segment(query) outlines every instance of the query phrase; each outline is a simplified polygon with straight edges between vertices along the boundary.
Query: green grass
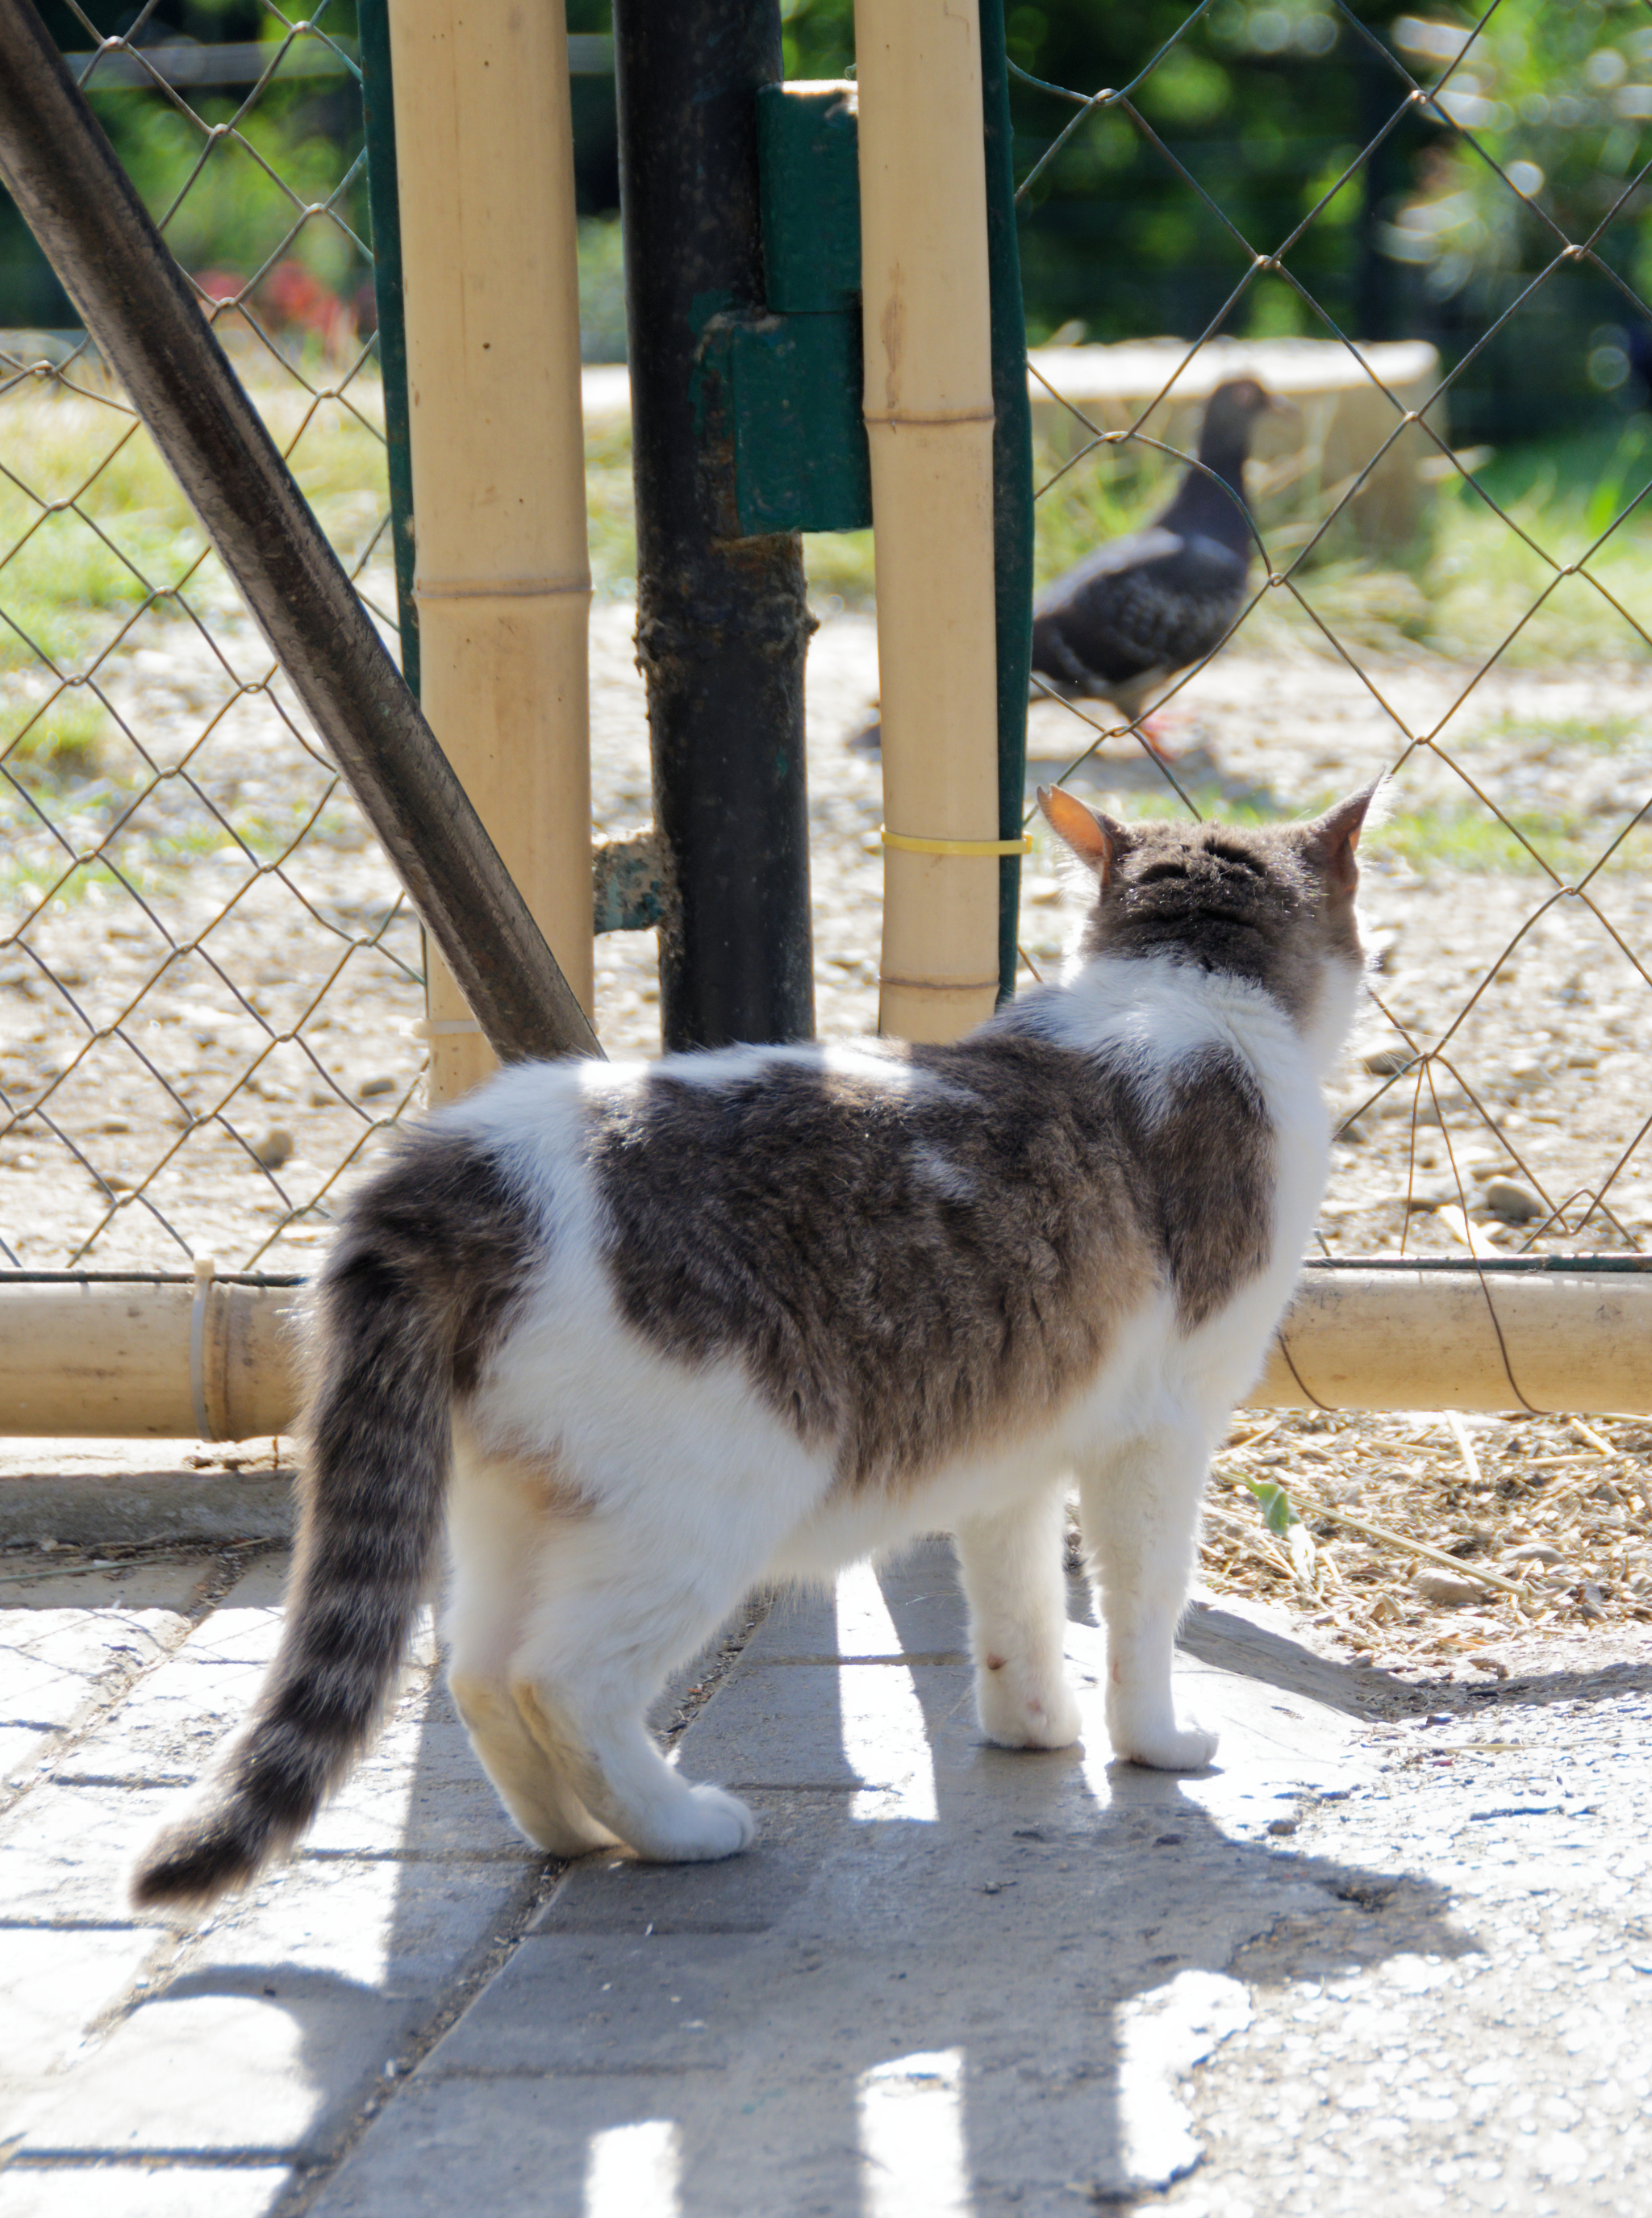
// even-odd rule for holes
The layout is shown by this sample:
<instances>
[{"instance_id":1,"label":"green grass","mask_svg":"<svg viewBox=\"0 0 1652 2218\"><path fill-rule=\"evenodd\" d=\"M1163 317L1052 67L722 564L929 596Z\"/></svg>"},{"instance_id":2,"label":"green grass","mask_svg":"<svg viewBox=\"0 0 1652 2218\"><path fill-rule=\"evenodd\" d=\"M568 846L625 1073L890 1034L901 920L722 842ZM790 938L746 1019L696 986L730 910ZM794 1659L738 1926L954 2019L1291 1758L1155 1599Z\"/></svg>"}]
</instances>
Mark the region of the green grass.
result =
<instances>
[{"instance_id":1,"label":"green grass","mask_svg":"<svg viewBox=\"0 0 1652 2218\"><path fill-rule=\"evenodd\" d=\"M126 412L96 398L31 387L0 396L0 675L39 668L42 658L63 669L80 669L158 594L185 584L195 606L212 612L233 605L234 597L191 511L149 437ZM298 387L254 389L273 435L288 455L296 480L349 566L365 550L387 505L383 442L352 407L337 400L315 406ZM0 709L0 747L15 736L22 719L15 700ZM363 414L381 408L377 386L362 383L358 400Z\"/></svg>"},{"instance_id":2,"label":"green grass","mask_svg":"<svg viewBox=\"0 0 1652 2218\"><path fill-rule=\"evenodd\" d=\"M108 402L28 385L0 397L0 747L45 775L76 778L112 765L108 722L86 697L65 696L42 716L44 659L66 671L82 670L161 593L186 581L191 604L208 616L233 606L234 594L148 437ZM1353 656L1433 655L1479 663L1515 633L1505 659L1521 665L1648 660L1648 641L1582 577L1560 580L1473 488L1451 480L1435 487L1426 536L1401 559L1375 560L1337 539L1293 577L1315 616ZM1579 560L1652 477L1652 420L1636 418L1617 432L1570 437L1493 457L1479 472L1483 491L1559 562ZM307 498L351 567L371 542L387 507L379 388L363 376L345 400L315 404L273 369L252 388ZM1037 571L1047 580L1100 541L1135 529L1163 501L1180 465L1129 445L1100 450L1067 474L1038 506ZM635 536L628 426L596 425L587 442L588 518L592 577L599 593L634 592ZM870 606L875 581L872 536L867 532L807 537L805 563L816 605ZM1652 499L1615 530L1590 565L1625 611L1652 627ZM1290 591L1265 592L1240 635L1241 648L1263 653L1290 638L1332 651ZM1506 726L1488 737L1612 748L1631 733L1621 716L1593 728ZM1313 523L1311 498L1297 515L1283 496L1262 519L1283 546L1300 544ZM1439 839L1466 853L1475 842L1467 827Z\"/></svg>"},{"instance_id":3,"label":"green grass","mask_svg":"<svg viewBox=\"0 0 1652 2218\"><path fill-rule=\"evenodd\" d=\"M1470 744L1476 747L1495 744L1515 747L1529 760L1537 760L1555 748L1588 747L1612 753L1644 735L1646 721L1624 714L1613 714L1595 720L1564 717L1539 722L1507 714L1476 734Z\"/></svg>"},{"instance_id":4,"label":"green grass","mask_svg":"<svg viewBox=\"0 0 1652 2218\"><path fill-rule=\"evenodd\" d=\"M1543 861L1564 882L1574 883L1596 862L1622 824L1572 811L1507 810L1507 826L1478 804L1470 801L1400 808L1383 819L1377 843L1382 855L1396 858L1425 877L1439 873L1544 876ZM1237 824L1272 827L1279 821L1278 805L1250 803L1209 781L1187 782L1182 782L1202 816ZM1167 783L1161 787L1111 794L1105 805L1125 821L1185 815ZM1607 872L1644 871L1652 863L1652 824L1643 822L1630 833L1606 867ZM1340 796L1329 788L1304 800L1302 815L1310 815ZM1057 852L1041 824L1033 826L1041 847Z\"/></svg>"}]
</instances>

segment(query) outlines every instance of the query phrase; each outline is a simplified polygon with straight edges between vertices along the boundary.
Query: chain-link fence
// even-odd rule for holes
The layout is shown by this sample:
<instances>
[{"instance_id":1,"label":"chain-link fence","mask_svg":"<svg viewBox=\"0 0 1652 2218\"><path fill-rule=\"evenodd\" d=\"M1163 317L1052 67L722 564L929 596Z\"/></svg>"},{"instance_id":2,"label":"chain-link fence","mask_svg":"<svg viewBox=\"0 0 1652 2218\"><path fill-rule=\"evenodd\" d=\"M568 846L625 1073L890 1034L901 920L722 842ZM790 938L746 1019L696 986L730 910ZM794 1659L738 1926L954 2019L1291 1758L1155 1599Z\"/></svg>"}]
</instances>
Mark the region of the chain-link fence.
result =
<instances>
[{"instance_id":1,"label":"chain-link fence","mask_svg":"<svg viewBox=\"0 0 1652 2218\"><path fill-rule=\"evenodd\" d=\"M1336 1168L1319 1236L1327 1255L1635 1252L1652 1236L1652 1081L1644 1045L1652 1016L1652 747L1643 710L1652 629L1652 561L1643 547L1652 423L1621 404L1644 396L1652 346L1642 221L1652 102L1652 15L1642 8L1569 11L1497 0L1474 22L1404 16L1374 28L1346 6L1247 9L1207 0L1118 88L1072 90L1013 70L1024 202L1062 177L1126 173L1157 214L1217 235L1232 280L1192 343L1037 350L1042 575L1149 519L1193 459L1203 400L1225 378L1258 375L1296 409L1261 418L1251 473L1249 578L1222 642L1156 689L1163 705L1096 697L1047 672L1029 744L1036 771L1100 790L1117 812L1292 815L1389 771L1389 818L1366 871L1378 957L1374 1021L1343 1098ZM1177 148L1163 118L1222 51L1248 38L1272 52L1336 46L1377 86L1369 138L1333 149L1279 233L1247 234ZM1568 346L1603 397L1592 427L1507 454L1452 443L1453 400L1494 350L1518 354L1529 338L1535 375ZM1299 273L1326 268L1325 229L1352 241L1356 214L1420 301L1452 305L1461 336L1450 369L1429 345L1372 343ZM1575 320L1578 273L1615 305L1616 324ZM1022 920L1030 962L1053 949L1035 909ZM1555 170L1589 150L1586 188Z\"/></svg>"},{"instance_id":2,"label":"chain-link fence","mask_svg":"<svg viewBox=\"0 0 1652 2218\"><path fill-rule=\"evenodd\" d=\"M1618 325L1580 324L1574 346L1600 387L1633 394L1652 356L1638 256L1642 139L1652 107L1652 48L1612 20L1544 46L1557 12L1502 0L1475 27L1405 16L1370 30L1350 10L1204 1L1121 87L1095 92L1017 76L1013 99L1023 200L1139 162L1157 177L1154 220L1182 203L1232 259L1232 278L1193 341L1035 350L1042 576L1149 519L1190 464L1207 397L1225 378L1255 372L1296 408L1260 423L1249 478L1255 542L1241 610L1221 648L1171 681L1144 728L1104 699L1041 698L1030 718L1035 776L1065 775L1116 809L1289 815L1391 769L1393 815L1368 869L1383 1022L1364 1041L1321 1234L1327 1254L1637 1251L1652 1233L1645 1038L1652 915L1645 825L1652 762L1639 708L1652 626L1638 510L1652 459L1645 420L1606 400L1595 430L1533 449L1456 444L1451 411L1491 350L1518 344L1557 284L1589 272L1618 299ZM418 1089L419 938L388 870L138 422L81 340L14 333L0 358L0 1237L15 1267L303 1269L338 1183ZM152 6L114 40L83 14L82 78L374 613L394 629L354 22L324 7L301 26L268 6L257 46L189 49L152 30ZM1246 232L1170 127L1154 87L1235 38L1341 45L1385 90L1367 138L1340 149L1278 233ZM1421 343L1372 339L1324 289L1355 202L1391 267L1457 304L1451 370ZM1609 195L1563 201L1545 170L1553 133L1595 130L1616 169ZM1033 870L1022 939L1034 966L1055 951L1051 886ZM1460 282L1477 252L1496 266L1491 290ZM844 961L869 982L862 932ZM817 897L843 873L817 854Z\"/></svg>"},{"instance_id":3,"label":"chain-link fence","mask_svg":"<svg viewBox=\"0 0 1652 2218\"><path fill-rule=\"evenodd\" d=\"M338 1180L414 1095L424 1056L408 1026L423 1011L419 933L387 864L132 408L78 334L12 332L0 353L0 1242L14 1267L174 1270L209 1255L223 1268L300 1269ZM153 28L154 0L120 36L108 37L75 4L86 48L71 61L370 610L393 635L397 599L392 570L355 25L325 1L304 23L267 6L258 41L202 47Z\"/></svg>"}]
</instances>

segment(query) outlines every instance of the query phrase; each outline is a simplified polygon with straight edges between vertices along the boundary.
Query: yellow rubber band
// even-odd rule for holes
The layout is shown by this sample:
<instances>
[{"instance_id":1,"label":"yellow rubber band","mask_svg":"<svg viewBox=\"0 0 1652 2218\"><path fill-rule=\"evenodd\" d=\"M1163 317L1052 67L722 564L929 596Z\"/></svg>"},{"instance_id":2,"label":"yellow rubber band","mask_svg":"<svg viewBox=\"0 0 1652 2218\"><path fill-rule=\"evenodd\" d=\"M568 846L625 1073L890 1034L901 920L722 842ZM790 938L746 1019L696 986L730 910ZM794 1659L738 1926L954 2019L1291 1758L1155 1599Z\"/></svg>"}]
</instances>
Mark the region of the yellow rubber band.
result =
<instances>
[{"instance_id":1,"label":"yellow rubber band","mask_svg":"<svg viewBox=\"0 0 1652 2218\"><path fill-rule=\"evenodd\" d=\"M897 834L882 827L879 834L884 847L923 854L974 856L985 857L1029 854L1033 848L1030 834L1023 834L1008 839L991 840L938 839Z\"/></svg>"}]
</instances>

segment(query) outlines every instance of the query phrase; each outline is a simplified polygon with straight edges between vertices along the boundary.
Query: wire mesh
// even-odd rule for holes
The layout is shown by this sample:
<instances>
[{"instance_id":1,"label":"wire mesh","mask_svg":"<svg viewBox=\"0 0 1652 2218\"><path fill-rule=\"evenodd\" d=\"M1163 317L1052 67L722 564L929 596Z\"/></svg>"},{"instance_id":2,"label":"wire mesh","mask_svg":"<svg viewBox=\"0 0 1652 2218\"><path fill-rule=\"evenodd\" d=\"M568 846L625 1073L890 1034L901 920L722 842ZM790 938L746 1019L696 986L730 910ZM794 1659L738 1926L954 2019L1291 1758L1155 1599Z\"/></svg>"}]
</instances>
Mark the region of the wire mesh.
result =
<instances>
[{"instance_id":1,"label":"wire mesh","mask_svg":"<svg viewBox=\"0 0 1652 2218\"><path fill-rule=\"evenodd\" d=\"M1552 129L1597 115L1630 136L1615 191L1581 225L1555 201L1482 52L1500 25L1533 26L1534 0L1499 0L1471 25L1405 17L1378 30L1327 4L1257 12L1377 64L1392 89L1380 121L1274 236L1250 236L1152 108L1153 82L1239 20L1225 0L1203 0L1121 87L1073 89L1015 75L1022 197L1035 199L1102 129L1123 128L1232 256L1232 282L1195 339L1131 350L1130 377L1092 397L1073 389L1086 350L1037 350L1043 573L1143 518L1191 458L1205 392L1241 365L1292 385L1301 413L1260 443L1251 480L1255 553L1245 606L1221 648L1176 677L1148 719L1048 694L1031 717L1035 774L1068 776L1116 809L1290 815L1389 770L1395 815L1368 868L1382 1015L1343 1091L1336 1170L1319 1234L1326 1254L1643 1251L1652 1236L1644 1033L1652 955L1646 836L1652 769L1639 709L1652 618L1635 536L1647 487L1635 418L1575 509L1504 489L1496 459L1453 443L1449 409L1485 349L1521 333L1560 273L1587 268L1621 300L1627 362L1647 319L1636 258L1652 45L1597 28L1546 90ZM418 934L392 876L129 409L82 340L45 335L0 349L0 1260L27 1267L170 1268L208 1253L223 1267L302 1269L345 1175L416 1095L424 1055L407 1027L423 1012ZM381 391L370 322L358 64L334 0L300 25L268 4L257 50L179 47L154 25L154 3L108 40L86 13L79 71L107 119L127 102L124 153L374 615L394 631ZM1427 348L1372 343L1330 313L1293 259L1405 131L1476 166L1482 226L1505 200L1529 262L1441 374ZM1383 217L1394 253L1443 271L1466 235L1460 175ZM1295 338L1234 341L1263 291L1294 303ZM1023 934L1032 963L1054 951L1035 870Z\"/></svg>"},{"instance_id":2,"label":"wire mesh","mask_svg":"<svg viewBox=\"0 0 1652 2218\"><path fill-rule=\"evenodd\" d=\"M389 867L137 418L83 335L13 333L0 341L0 1257L15 1267L171 1269L205 1255L229 1268L300 1269L343 1177L414 1097L424 1058L408 1026L424 1011L418 933ZM326 0L302 23L267 5L262 39L232 47L192 47L152 25L157 0L113 38L70 0L89 48L71 61L370 610L393 636L395 604L366 220L359 65Z\"/></svg>"},{"instance_id":3,"label":"wire mesh","mask_svg":"<svg viewBox=\"0 0 1652 2218\"><path fill-rule=\"evenodd\" d=\"M1520 0L1493 0L1471 22L1404 16L1377 28L1342 4L1267 10L1269 36L1343 45L1389 87L1375 133L1344 155L1279 237L1249 237L1146 112L1155 78L1246 22L1245 12L1203 0L1123 85L1089 90L1047 83L1012 65L1024 201L1085 152L1086 133L1123 127L1231 254L1232 285L1195 339L1114 350L1111 387L1089 349L1035 350L1042 572L1139 523L1196 456L1198 400L1222 375L1256 374L1298 400L1296 423L1260 443L1250 476L1251 569L1242 605L1218 647L1166 677L1145 709L1038 679L1029 749L1036 773L1098 788L1115 813L1300 814L1387 772L1389 830L1368 845L1367 894L1377 954L1373 1019L1342 1090L1334 1172L1317 1239L1325 1255L1637 1253L1652 1242L1652 1091L1644 1048L1652 984L1652 751L1641 734L1645 663L1652 641L1652 574L1637 545L1652 453L1646 417L1622 416L1623 431L1575 502L1508 488L1492 452L1453 445L1452 396L1491 346L1518 343L1557 277L1582 270L1612 291L1627 330L1575 337L1605 387L1647 359L1649 311L1637 282L1652 81L1652 17L1643 7L1597 10L1538 93L1505 98L1510 53L1537 49L1542 10ZM1345 220L1380 152L1404 131L1421 150L1413 200L1384 214L1386 252L1461 290L1463 238L1502 258L1500 293L1446 370L1431 349L1367 341L1330 313L1292 261L1316 226ZM1579 224L1531 154L1544 127L1606 131L1616 179ZM1221 335L1249 321L1290 326L1290 338L1239 342ZM1055 949L1035 913L1024 918L1029 967Z\"/></svg>"}]
</instances>

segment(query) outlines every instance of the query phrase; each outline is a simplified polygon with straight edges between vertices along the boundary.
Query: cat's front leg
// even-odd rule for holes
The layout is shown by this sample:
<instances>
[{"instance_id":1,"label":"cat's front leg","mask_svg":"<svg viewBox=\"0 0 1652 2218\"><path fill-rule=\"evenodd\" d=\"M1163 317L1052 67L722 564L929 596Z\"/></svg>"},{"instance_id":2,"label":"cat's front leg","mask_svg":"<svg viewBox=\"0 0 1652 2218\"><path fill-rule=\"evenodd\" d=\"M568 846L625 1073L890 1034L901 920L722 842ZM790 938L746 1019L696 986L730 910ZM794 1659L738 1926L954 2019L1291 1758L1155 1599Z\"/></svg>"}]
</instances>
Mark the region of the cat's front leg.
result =
<instances>
[{"instance_id":1,"label":"cat's front leg","mask_svg":"<svg viewBox=\"0 0 1652 2218\"><path fill-rule=\"evenodd\" d=\"M1209 1443L1203 1428L1165 1428L1120 1444L1104 1462L1080 1475L1080 1494L1087 1573L1093 1583L1107 1642L1106 1719L1116 1756L1167 1771L1198 1769L1209 1763L1217 1746L1217 1735L1176 1716L1172 1682L1175 1631L1186 1600L1194 1561L1199 1505L1208 1467Z\"/></svg>"},{"instance_id":2,"label":"cat's front leg","mask_svg":"<svg viewBox=\"0 0 1652 2218\"><path fill-rule=\"evenodd\" d=\"M1035 1499L1006 1514L968 1521L957 1528L955 1543L969 1609L978 1715L987 1738L1004 1746L1049 1749L1068 1746L1080 1736L1080 1710L1064 1675L1066 1590L1062 1561L1063 1494L1059 1488L1043 1487Z\"/></svg>"}]
</instances>

